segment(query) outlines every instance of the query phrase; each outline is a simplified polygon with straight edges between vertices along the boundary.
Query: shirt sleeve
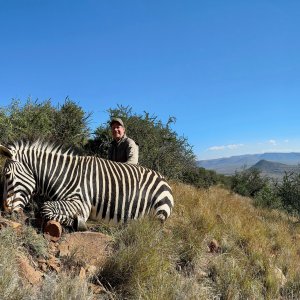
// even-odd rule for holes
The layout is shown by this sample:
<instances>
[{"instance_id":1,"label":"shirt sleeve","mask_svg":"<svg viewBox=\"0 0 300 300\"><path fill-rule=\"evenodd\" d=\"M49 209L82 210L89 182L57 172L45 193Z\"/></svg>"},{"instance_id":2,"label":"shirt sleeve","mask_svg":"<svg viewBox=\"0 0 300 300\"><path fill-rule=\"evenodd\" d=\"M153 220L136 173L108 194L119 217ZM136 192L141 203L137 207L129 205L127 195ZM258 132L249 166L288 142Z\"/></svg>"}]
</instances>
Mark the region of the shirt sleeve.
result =
<instances>
[{"instance_id":1,"label":"shirt sleeve","mask_svg":"<svg viewBox=\"0 0 300 300\"><path fill-rule=\"evenodd\" d=\"M127 161L125 162L132 164L138 164L139 149L138 145L132 140L130 138L128 142L127 155Z\"/></svg>"}]
</instances>

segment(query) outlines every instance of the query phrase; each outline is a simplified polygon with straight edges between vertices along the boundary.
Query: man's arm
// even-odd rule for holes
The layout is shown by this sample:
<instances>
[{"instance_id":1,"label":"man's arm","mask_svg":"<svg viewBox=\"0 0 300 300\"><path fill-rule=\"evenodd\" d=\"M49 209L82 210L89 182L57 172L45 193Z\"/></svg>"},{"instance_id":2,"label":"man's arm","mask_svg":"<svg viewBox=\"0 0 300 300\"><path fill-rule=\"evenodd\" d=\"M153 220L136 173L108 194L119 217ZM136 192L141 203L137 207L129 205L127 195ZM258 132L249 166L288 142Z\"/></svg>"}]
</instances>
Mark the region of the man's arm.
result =
<instances>
[{"instance_id":1,"label":"man's arm","mask_svg":"<svg viewBox=\"0 0 300 300\"><path fill-rule=\"evenodd\" d=\"M138 164L139 150L139 148L137 144L132 139L128 139L127 157L127 159L126 163L134 164Z\"/></svg>"}]
</instances>

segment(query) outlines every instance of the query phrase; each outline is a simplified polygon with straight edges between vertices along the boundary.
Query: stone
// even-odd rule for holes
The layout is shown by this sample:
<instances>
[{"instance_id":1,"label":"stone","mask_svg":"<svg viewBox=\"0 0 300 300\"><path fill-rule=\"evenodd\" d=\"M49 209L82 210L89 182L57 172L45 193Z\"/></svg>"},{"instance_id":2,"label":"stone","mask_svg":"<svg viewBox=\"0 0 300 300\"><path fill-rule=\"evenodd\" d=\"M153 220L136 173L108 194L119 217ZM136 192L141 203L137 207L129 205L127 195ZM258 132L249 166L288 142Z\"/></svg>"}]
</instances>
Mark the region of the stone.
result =
<instances>
[{"instance_id":1,"label":"stone","mask_svg":"<svg viewBox=\"0 0 300 300\"><path fill-rule=\"evenodd\" d=\"M59 257L72 257L77 260L84 263L86 265L90 265L98 267L102 265L111 252L112 250L111 246L112 238L104 234L96 232L76 232L64 235L64 237L61 241L58 247L59 251Z\"/></svg>"},{"instance_id":2,"label":"stone","mask_svg":"<svg viewBox=\"0 0 300 300\"><path fill-rule=\"evenodd\" d=\"M281 287L284 287L285 283L286 285L287 280L281 269L276 266L275 265L274 272L275 276L277 279Z\"/></svg>"},{"instance_id":3,"label":"stone","mask_svg":"<svg viewBox=\"0 0 300 300\"><path fill-rule=\"evenodd\" d=\"M41 282L43 274L39 271L35 270L35 268L34 267L30 265L29 261L25 256L21 255L20 254L17 258L18 263L19 267L19 274L20 276L23 280L24 281L34 286L39 283Z\"/></svg>"},{"instance_id":4,"label":"stone","mask_svg":"<svg viewBox=\"0 0 300 300\"><path fill-rule=\"evenodd\" d=\"M208 246L209 248L209 252L214 253L219 253L221 251L221 247L220 247L218 242L214 239L212 240L211 241Z\"/></svg>"}]
</instances>

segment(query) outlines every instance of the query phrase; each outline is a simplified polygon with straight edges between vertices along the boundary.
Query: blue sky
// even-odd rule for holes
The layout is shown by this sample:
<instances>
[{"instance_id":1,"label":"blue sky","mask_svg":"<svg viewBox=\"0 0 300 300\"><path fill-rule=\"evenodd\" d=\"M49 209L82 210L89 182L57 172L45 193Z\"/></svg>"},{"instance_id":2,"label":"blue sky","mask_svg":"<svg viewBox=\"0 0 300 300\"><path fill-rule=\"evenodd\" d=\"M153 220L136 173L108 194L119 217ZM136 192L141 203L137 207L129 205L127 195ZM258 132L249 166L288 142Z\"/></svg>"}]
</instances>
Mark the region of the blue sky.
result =
<instances>
[{"instance_id":1,"label":"blue sky","mask_svg":"<svg viewBox=\"0 0 300 300\"><path fill-rule=\"evenodd\" d=\"M197 0L140 1L88 0L82 1L0 0L0 106L7 106L13 97L25 102L28 97L42 101L51 98L53 104L62 103L67 96L83 107L86 112L94 112L90 125L93 129L107 120L106 110L121 105L130 106L138 114L146 111L166 122L169 116L175 116L177 120L173 128L179 135L187 137L199 159L207 159L248 153L300 151L300 0L206 1Z\"/></svg>"}]
</instances>

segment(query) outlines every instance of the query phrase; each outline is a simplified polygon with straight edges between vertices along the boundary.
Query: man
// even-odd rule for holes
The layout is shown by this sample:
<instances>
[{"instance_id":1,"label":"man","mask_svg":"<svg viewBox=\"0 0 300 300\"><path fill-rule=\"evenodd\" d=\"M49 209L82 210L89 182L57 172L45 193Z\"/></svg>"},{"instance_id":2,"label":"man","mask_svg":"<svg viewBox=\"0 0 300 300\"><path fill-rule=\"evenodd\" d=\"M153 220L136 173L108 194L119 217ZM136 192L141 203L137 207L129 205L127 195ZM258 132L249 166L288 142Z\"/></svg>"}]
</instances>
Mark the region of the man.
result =
<instances>
[{"instance_id":1,"label":"man","mask_svg":"<svg viewBox=\"0 0 300 300\"><path fill-rule=\"evenodd\" d=\"M113 139L110 146L108 154L109 155L109 159L117 162L121 162L133 164L138 164L138 158L139 150L138 146L135 141L127 137L125 133L125 127L123 121L119 118L113 118L110 123Z\"/></svg>"}]
</instances>

